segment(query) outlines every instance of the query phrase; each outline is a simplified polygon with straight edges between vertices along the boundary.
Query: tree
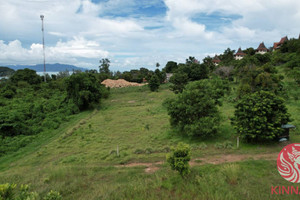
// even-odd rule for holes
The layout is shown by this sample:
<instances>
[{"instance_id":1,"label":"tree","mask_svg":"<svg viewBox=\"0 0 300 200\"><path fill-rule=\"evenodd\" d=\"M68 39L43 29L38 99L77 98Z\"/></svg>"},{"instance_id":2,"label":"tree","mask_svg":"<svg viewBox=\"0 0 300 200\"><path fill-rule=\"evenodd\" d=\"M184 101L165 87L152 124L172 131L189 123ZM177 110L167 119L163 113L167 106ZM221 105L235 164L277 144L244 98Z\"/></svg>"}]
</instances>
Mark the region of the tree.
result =
<instances>
[{"instance_id":1,"label":"tree","mask_svg":"<svg viewBox=\"0 0 300 200\"><path fill-rule=\"evenodd\" d=\"M230 48L227 48L221 56L220 54L220 58L223 64L227 65L230 64L231 61L234 61L234 56L235 50L231 50Z\"/></svg>"},{"instance_id":2,"label":"tree","mask_svg":"<svg viewBox=\"0 0 300 200\"><path fill-rule=\"evenodd\" d=\"M216 66L212 61L214 59L209 56L208 56L203 59L203 64L211 71L209 72L213 72L215 70Z\"/></svg>"},{"instance_id":3,"label":"tree","mask_svg":"<svg viewBox=\"0 0 300 200\"><path fill-rule=\"evenodd\" d=\"M41 79L39 75L36 74L36 71L26 68L25 69L21 69L16 71L11 77L10 80L14 83L16 84L17 82L22 81L26 82L31 85L35 85L41 83Z\"/></svg>"},{"instance_id":4,"label":"tree","mask_svg":"<svg viewBox=\"0 0 300 200\"><path fill-rule=\"evenodd\" d=\"M160 65L157 61L156 66L158 69Z\"/></svg>"},{"instance_id":5,"label":"tree","mask_svg":"<svg viewBox=\"0 0 300 200\"><path fill-rule=\"evenodd\" d=\"M189 56L188 60L187 58L186 61L186 65L189 65L195 63L199 64L199 62L195 57Z\"/></svg>"},{"instance_id":6,"label":"tree","mask_svg":"<svg viewBox=\"0 0 300 200\"><path fill-rule=\"evenodd\" d=\"M108 76L109 78L111 74L109 68L110 64L110 60L107 58L103 58L105 59L102 59L98 62L100 62L99 71L101 74L104 74Z\"/></svg>"},{"instance_id":7,"label":"tree","mask_svg":"<svg viewBox=\"0 0 300 200\"><path fill-rule=\"evenodd\" d=\"M191 150L189 145L184 143L180 142L177 146L173 151L173 152L167 155L167 161L173 170L175 170L179 172L182 177L190 173L189 164L189 162L191 158L190 152Z\"/></svg>"},{"instance_id":8,"label":"tree","mask_svg":"<svg viewBox=\"0 0 300 200\"><path fill-rule=\"evenodd\" d=\"M274 93L265 91L261 91L245 96L237 103L236 108L232 122L236 130L238 135L242 136L246 141L251 142L260 142L273 140L278 138L283 131L284 130L280 127L290 121L286 106L284 104L284 100L279 97L277 97Z\"/></svg>"},{"instance_id":9,"label":"tree","mask_svg":"<svg viewBox=\"0 0 300 200\"><path fill-rule=\"evenodd\" d=\"M188 75L185 73L176 73L170 78L170 82L173 84L170 86L170 88L173 92L177 94L177 93L181 93L185 87L185 86L188 82Z\"/></svg>"},{"instance_id":10,"label":"tree","mask_svg":"<svg viewBox=\"0 0 300 200\"><path fill-rule=\"evenodd\" d=\"M168 61L165 67L166 74L167 73L174 73L175 71L178 67L176 62L172 61Z\"/></svg>"},{"instance_id":11,"label":"tree","mask_svg":"<svg viewBox=\"0 0 300 200\"><path fill-rule=\"evenodd\" d=\"M191 81L199 80L208 78L209 70L207 66L208 65L202 64L200 64L194 63L189 66L186 67L190 67L189 79Z\"/></svg>"},{"instance_id":12,"label":"tree","mask_svg":"<svg viewBox=\"0 0 300 200\"><path fill-rule=\"evenodd\" d=\"M72 74L66 81L67 93L67 99L73 101L76 106L81 110L83 110L89 108L92 104L101 102L100 101L100 99L108 95L107 93L108 93L104 86L97 82L97 80L95 76L95 74L87 73L80 73L76 74Z\"/></svg>"},{"instance_id":13,"label":"tree","mask_svg":"<svg viewBox=\"0 0 300 200\"><path fill-rule=\"evenodd\" d=\"M219 98L224 95L224 89L219 81L204 79L205 80L190 82L185 88L182 93L178 94L175 98L167 99L164 103L170 116L170 122L171 126L179 131L184 134L191 136L199 136L204 137L213 135L217 132L220 121L220 115L218 110L217 105L221 105Z\"/></svg>"},{"instance_id":14,"label":"tree","mask_svg":"<svg viewBox=\"0 0 300 200\"><path fill-rule=\"evenodd\" d=\"M157 91L159 87L160 83L158 76L155 74L150 78L149 84L148 84L151 91Z\"/></svg>"}]
</instances>

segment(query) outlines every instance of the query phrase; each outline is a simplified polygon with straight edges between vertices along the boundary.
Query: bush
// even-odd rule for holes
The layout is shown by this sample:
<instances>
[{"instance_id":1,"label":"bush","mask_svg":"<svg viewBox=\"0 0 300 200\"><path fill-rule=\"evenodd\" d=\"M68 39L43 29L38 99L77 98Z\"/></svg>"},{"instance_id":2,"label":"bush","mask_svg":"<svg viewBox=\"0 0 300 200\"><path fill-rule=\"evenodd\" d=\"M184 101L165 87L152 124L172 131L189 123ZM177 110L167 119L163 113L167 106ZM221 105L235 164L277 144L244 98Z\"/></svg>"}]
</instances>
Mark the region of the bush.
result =
<instances>
[{"instance_id":1,"label":"bush","mask_svg":"<svg viewBox=\"0 0 300 200\"><path fill-rule=\"evenodd\" d=\"M170 88L174 93L181 93L185 87L185 86L188 82L188 75L184 73L176 73L170 78L170 82L173 84L170 86Z\"/></svg>"},{"instance_id":2,"label":"bush","mask_svg":"<svg viewBox=\"0 0 300 200\"><path fill-rule=\"evenodd\" d=\"M180 143L179 143L175 149L169 154L167 156L167 161L170 165L172 169L178 171L182 177L190 173L189 165L190 157L191 159L190 152L190 148L188 144Z\"/></svg>"},{"instance_id":3,"label":"bush","mask_svg":"<svg viewBox=\"0 0 300 200\"><path fill-rule=\"evenodd\" d=\"M104 86L97 82L97 80L94 74L88 73L76 73L78 74L73 74L66 80L67 92L67 98L68 100L72 100L77 107L81 110L83 110L89 108L92 104L99 103L101 98L102 98L107 95L107 90Z\"/></svg>"},{"instance_id":4,"label":"bush","mask_svg":"<svg viewBox=\"0 0 300 200\"><path fill-rule=\"evenodd\" d=\"M8 200L13 199L14 193L14 189L16 188L16 184L11 184L7 183L5 184L1 184L0 187L0 197L1 197L0 199L3 200L1 199L6 200L6 199Z\"/></svg>"},{"instance_id":5,"label":"bush","mask_svg":"<svg viewBox=\"0 0 300 200\"><path fill-rule=\"evenodd\" d=\"M287 109L282 98L278 97L273 93L264 91L260 91L242 98L236 106L235 115L232 122L236 130L238 135L240 135L249 142L259 142L277 139L284 130L280 127L290 121L289 116Z\"/></svg>"},{"instance_id":6,"label":"bush","mask_svg":"<svg viewBox=\"0 0 300 200\"><path fill-rule=\"evenodd\" d=\"M188 135L193 136L210 136L216 133L220 122L220 115L217 106L221 104L219 99L224 93L223 88L219 88L216 81L210 80L202 80L189 83L186 88L182 93L177 95L175 98L166 100L164 103L167 108L168 112L170 116L170 122L172 127L177 129L181 132Z\"/></svg>"},{"instance_id":7,"label":"bush","mask_svg":"<svg viewBox=\"0 0 300 200\"><path fill-rule=\"evenodd\" d=\"M43 199L44 200L62 200L62 197L59 192L51 190Z\"/></svg>"},{"instance_id":8,"label":"bush","mask_svg":"<svg viewBox=\"0 0 300 200\"><path fill-rule=\"evenodd\" d=\"M160 81L157 75L153 75L150 80L149 83L149 87L151 91L157 91L159 87L160 83Z\"/></svg>"},{"instance_id":9,"label":"bush","mask_svg":"<svg viewBox=\"0 0 300 200\"><path fill-rule=\"evenodd\" d=\"M13 83L19 83L17 82L22 81L26 82L31 85L37 84L41 83L41 79L39 75L36 74L36 71L26 68L25 69L21 69L16 71L10 79Z\"/></svg>"}]
</instances>

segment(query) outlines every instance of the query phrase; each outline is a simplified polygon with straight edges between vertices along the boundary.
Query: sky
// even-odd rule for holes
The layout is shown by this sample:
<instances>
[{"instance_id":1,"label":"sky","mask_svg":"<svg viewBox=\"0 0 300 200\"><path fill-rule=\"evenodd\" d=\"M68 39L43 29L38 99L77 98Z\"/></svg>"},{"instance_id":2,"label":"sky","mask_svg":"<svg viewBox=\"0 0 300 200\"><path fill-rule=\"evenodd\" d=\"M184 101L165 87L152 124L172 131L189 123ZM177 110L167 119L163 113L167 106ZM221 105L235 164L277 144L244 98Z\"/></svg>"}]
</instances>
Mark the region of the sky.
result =
<instances>
[{"instance_id":1,"label":"sky","mask_svg":"<svg viewBox=\"0 0 300 200\"><path fill-rule=\"evenodd\" d=\"M44 15L46 63L56 63L69 64L90 69L98 69L100 58L110 58L112 71L122 71L144 67L154 70L157 61L163 68L168 61L183 62L191 55L201 61L204 57L222 53L228 47L234 50L240 48L245 49L249 47L257 48L260 42L264 42L267 47L271 47L276 42L286 35L290 38L298 38L300 31L300 0L295 0L0 0L0 65L17 65L21 64L28 65L43 63L41 22L40 15Z\"/></svg>"}]
</instances>

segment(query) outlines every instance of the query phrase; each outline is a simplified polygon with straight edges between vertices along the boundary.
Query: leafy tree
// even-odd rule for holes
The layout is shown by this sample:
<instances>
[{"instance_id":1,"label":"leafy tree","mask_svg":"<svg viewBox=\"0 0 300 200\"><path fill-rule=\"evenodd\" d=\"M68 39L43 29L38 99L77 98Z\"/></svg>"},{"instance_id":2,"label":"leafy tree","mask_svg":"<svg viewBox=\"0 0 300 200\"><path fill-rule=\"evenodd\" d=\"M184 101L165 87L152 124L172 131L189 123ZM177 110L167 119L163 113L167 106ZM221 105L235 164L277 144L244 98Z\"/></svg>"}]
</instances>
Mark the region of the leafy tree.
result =
<instances>
[{"instance_id":1,"label":"leafy tree","mask_svg":"<svg viewBox=\"0 0 300 200\"><path fill-rule=\"evenodd\" d=\"M190 82L185 88L182 93L178 94L175 98L171 99L167 99L164 104L167 107L168 113L170 116L170 122L172 127L187 135L192 136L199 136L204 137L213 135L217 132L220 121L220 115L218 110L217 105L221 105L219 98L224 95L224 89L219 82L213 80L203 79L205 80Z\"/></svg>"},{"instance_id":2,"label":"leafy tree","mask_svg":"<svg viewBox=\"0 0 300 200\"><path fill-rule=\"evenodd\" d=\"M185 87L186 84L188 83L189 79L187 74L185 73L176 73L170 78L170 82L173 84L170 86L170 88L173 92L177 94L177 93L181 93Z\"/></svg>"},{"instance_id":3,"label":"leafy tree","mask_svg":"<svg viewBox=\"0 0 300 200\"><path fill-rule=\"evenodd\" d=\"M167 73L174 73L175 71L178 67L176 62L172 61L168 61L165 67L166 74Z\"/></svg>"},{"instance_id":4,"label":"leafy tree","mask_svg":"<svg viewBox=\"0 0 300 200\"><path fill-rule=\"evenodd\" d=\"M156 66L158 69L160 65L157 61Z\"/></svg>"},{"instance_id":5,"label":"leafy tree","mask_svg":"<svg viewBox=\"0 0 300 200\"><path fill-rule=\"evenodd\" d=\"M191 158L190 152L191 152L190 146L181 142L177 145L177 146L171 153L167 155L167 161L173 170L175 170L179 172L179 173L182 177L190 173L189 164L189 162Z\"/></svg>"},{"instance_id":6,"label":"leafy tree","mask_svg":"<svg viewBox=\"0 0 300 200\"><path fill-rule=\"evenodd\" d=\"M190 82L191 81L192 81L204 79L208 78L209 70L207 66L208 65L202 64L200 64L194 63L187 67L190 67L190 73L188 74Z\"/></svg>"},{"instance_id":7,"label":"leafy tree","mask_svg":"<svg viewBox=\"0 0 300 200\"><path fill-rule=\"evenodd\" d=\"M90 106L95 103L99 103L101 98L102 98L107 95L107 91L104 87L104 86L97 82L97 80L94 74L86 73L80 73L76 74L72 74L66 81L67 93L67 99L73 101L75 105L77 105L80 110L82 110L86 109Z\"/></svg>"},{"instance_id":8,"label":"leafy tree","mask_svg":"<svg viewBox=\"0 0 300 200\"><path fill-rule=\"evenodd\" d=\"M151 91L157 91L159 87L160 83L160 81L157 75L156 74L152 76L149 82L149 84L148 84Z\"/></svg>"},{"instance_id":9,"label":"leafy tree","mask_svg":"<svg viewBox=\"0 0 300 200\"><path fill-rule=\"evenodd\" d=\"M0 77L7 76L13 75L12 74L16 71L7 67L4 67L0 66Z\"/></svg>"},{"instance_id":10,"label":"leafy tree","mask_svg":"<svg viewBox=\"0 0 300 200\"><path fill-rule=\"evenodd\" d=\"M9 99L13 98L16 93L17 88L13 85L8 83L6 85L1 88L0 89L0 95L4 97Z\"/></svg>"},{"instance_id":11,"label":"leafy tree","mask_svg":"<svg viewBox=\"0 0 300 200\"><path fill-rule=\"evenodd\" d=\"M209 56L205 57L203 60L203 64L211 71L209 72L213 72L215 70L216 66L213 62L212 63L213 58Z\"/></svg>"},{"instance_id":12,"label":"leafy tree","mask_svg":"<svg viewBox=\"0 0 300 200\"><path fill-rule=\"evenodd\" d=\"M186 61L186 65L189 65L195 63L199 64L199 62L195 57L189 56L188 60L187 58Z\"/></svg>"},{"instance_id":13,"label":"leafy tree","mask_svg":"<svg viewBox=\"0 0 300 200\"><path fill-rule=\"evenodd\" d=\"M105 59L102 59L98 62L100 62L99 71L100 73L109 74L110 74L109 65L110 67L110 60L107 58L103 58Z\"/></svg>"},{"instance_id":14,"label":"leafy tree","mask_svg":"<svg viewBox=\"0 0 300 200\"><path fill-rule=\"evenodd\" d=\"M285 53L296 53L300 54L300 39L291 39L287 41L281 46L280 51L280 52Z\"/></svg>"},{"instance_id":15,"label":"leafy tree","mask_svg":"<svg viewBox=\"0 0 300 200\"><path fill-rule=\"evenodd\" d=\"M31 85L33 85L41 83L41 79L39 75L36 74L36 71L26 68L25 69L21 69L16 71L11 77L10 80L14 83L16 84L17 83L20 81L22 81L26 82Z\"/></svg>"},{"instance_id":16,"label":"leafy tree","mask_svg":"<svg viewBox=\"0 0 300 200\"><path fill-rule=\"evenodd\" d=\"M248 93L254 93L254 92L262 90L267 91L271 91L277 94L279 94L284 91L283 90L283 86L282 82L283 76L277 74L277 71L274 66L273 66L269 63L268 63L260 67L257 67L253 65L249 65L244 67L240 70L238 75L241 80L240 85L238 91L238 97L240 97Z\"/></svg>"},{"instance_id":17,"label":"leafy tree","mask_svg":"<svg viewBox=\"0 0 300 200\"><path fill-rule=\"evenodd\" d=\"M156 69L154 72L155 74L158 78L160 83L164 83L166 79L166 73L163 71L158 70L160 69Z\"/></svg>"},{"instance_id":18,"label":"leafy tree","mask_svg":"<svg viewBox=\"0 0 300 200\"><path fill-rule=\"evenodd\" d=\"M224 53L220 55L220 58L223 64L227 65L230 64L231 61L234 61L234 56L235 50L230 50L232 49L228 48L224 51Z\"/></svg>"},{"instance_id":19,"label":"leafy tree","mask_svg":"<svg viewBox=\"0 0 300 200\"><path fill-rule=\"evenodd\" d=\"M245 96L237 103L232 123L237 131L237 134L241 136L248 142L260 142L273 140L277 138L283 132L282 125L290 121L288 112L283 100L272 92L262 91L261 91Z\"/></svg>"},{"instance_id":20,"label":"leafy tree","mask_svg":"<svg viewBox=\"0 0 300 200\"><path fill-rule=\"evenodd\" d=\"M190 64L180 64L179 63L178 68L170 79L170 81L173 85L170 87L172 91L174 91L176 93L182 92L182 91L187 83L190 81L194 81L208 78L209 72L208 66L204 64L200 64L196 63L193 61L194 57L189 57L191 58L187 59L187 62L190 62Z\"/></svg>"}]
</instances>

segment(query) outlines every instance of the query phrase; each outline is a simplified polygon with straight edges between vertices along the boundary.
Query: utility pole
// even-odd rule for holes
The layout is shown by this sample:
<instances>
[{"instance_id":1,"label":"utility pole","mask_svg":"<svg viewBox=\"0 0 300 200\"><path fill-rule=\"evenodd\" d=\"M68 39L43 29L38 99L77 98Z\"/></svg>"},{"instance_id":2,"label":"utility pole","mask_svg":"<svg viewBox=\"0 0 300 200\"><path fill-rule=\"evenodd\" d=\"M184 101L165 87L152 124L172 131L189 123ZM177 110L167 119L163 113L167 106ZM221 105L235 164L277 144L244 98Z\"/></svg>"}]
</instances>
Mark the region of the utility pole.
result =
<instances>
[{"instance_id":1,"label":"utility pole","mask_svg":"<svg viewBox=\"0 0 300 200\"><path fill-rule=\"evenodd\" d=\"M44 37L44 22L43 24L44 15L40 15L40 17L42 21L42 36L43 48L43 52L44 66L44 80L46 83L46 73L45 58L45 52Z\"/></svg>"}]
</instances>

